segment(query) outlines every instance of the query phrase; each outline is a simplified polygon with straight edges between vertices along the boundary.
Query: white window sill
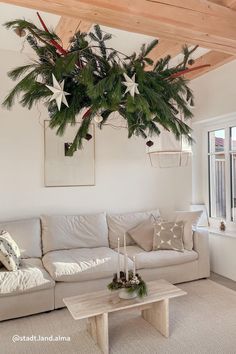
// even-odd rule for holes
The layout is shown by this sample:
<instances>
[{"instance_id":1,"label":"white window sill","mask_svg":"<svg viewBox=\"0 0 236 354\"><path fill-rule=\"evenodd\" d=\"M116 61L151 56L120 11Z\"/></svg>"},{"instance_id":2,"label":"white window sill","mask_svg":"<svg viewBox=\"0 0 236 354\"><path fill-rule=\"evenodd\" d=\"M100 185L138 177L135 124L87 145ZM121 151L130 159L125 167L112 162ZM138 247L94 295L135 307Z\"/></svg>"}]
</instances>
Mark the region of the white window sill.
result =
<instances>
[{"instance_id":1,"label":"white window sill","mask_svg":"<svg viewBox=\"0 0 236 354\"><path fill-rule=\"evenodd\" d=\"M209 234L213 234L225 237L231 237L236 239L236 231L228 230L222 231L216 228L209 227L208 229L209 233Z\"/></svg>"}]
</instances>

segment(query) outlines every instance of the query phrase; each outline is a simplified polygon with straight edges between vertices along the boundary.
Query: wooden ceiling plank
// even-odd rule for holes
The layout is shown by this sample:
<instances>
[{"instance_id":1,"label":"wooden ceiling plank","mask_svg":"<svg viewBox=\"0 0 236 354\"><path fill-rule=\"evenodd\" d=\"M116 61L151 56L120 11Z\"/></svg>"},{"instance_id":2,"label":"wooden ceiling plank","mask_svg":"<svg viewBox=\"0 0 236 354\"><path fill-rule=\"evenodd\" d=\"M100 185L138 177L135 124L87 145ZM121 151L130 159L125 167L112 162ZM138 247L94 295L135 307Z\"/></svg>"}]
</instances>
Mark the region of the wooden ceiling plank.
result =
<instances>
[{"instance_id":1,"label":"wooden ceiling plank","mask_svg":"<svg viewBox=\"0 0 236 354\"><path fill-rule=\"evenodd\" d=\"M236 9L236 0L209 0L212 2L219 5L230 8L231 9Z\"/></svg>"},{"instance_id":2,"label":"wooden ceiling plank","mask_svg":"<svg viewBox=\"0 0 236 354\"><path fill-rule=\"evenodd\" d=\"M197 78L205 74L214 70L219 67L232 61L236 59L235 55L232 55L225 53L214 51L212 51L198 58L195 62L194 66L202 65L206 64L210 64L211 66L199 71L194 71L185 76L187 79L192 80ZM236 0L210 0L213 2L219 4L219 5L228 7L232 9L236 9Z\"/></svg>"},{"instance_id":3,"label":"wooden ceiling plank","mask_svg":"<svg viewBox=\"0 0 236 354\"><path fill-rule=\"evenodd\" d=\"M38 1L26 0L3 0L3 2L31 8L37 7L40 10L57 14L78 18L93 23L97 23L125 30L173 40L187 43L198 44L203 47L221 51L236 55L236 13L230 9L211 2L207 0L164 0L160 1L154 0L138 0L134 1L126 0L113 1L107 0L42 0Z\"/></svg>"},{"instance_id":4,"label":"wooden ceiling plank","mask_svg":"<svg viewBox=\"0 0 236 354\"><path fill-rule=\"evenodd\" d=\"M149 57L155 61L156 61L159 59L168 55L175 56L181 52L182 44L178 42L171 41L166 39L159 39L159 43L158 44L153 50L150 54Z\"/></svg>"},{"instance_id":5,"label":"wooden ceiling plank","mask_svg":"<svg viewBox=\"0 0 236 354\"><path fill-rule=\"evenodd\" d=\"M205 74L229 62L235 59L236 59L235 56L228 55L227 53L218 52L214 51L211 51L206 54L202 56L195 60L195 64L190 67L194 67L206 64L210 64L211 66L199 71L195 71L188 73L190 74L185 75L185 78L192 80Z\"/></svg>"},{"instance_id":6,"label":"wooden ceiling plank","mask_svg":"<svg viewBox=\"0 0 236 354\"><path fill-rule=\"evenodd\" d=\"M62 16L55 30L56 33L61 40L64 48L68 48L70 41L70 40L77 31L86 32L88 32L92 26L92 23L78 19L66 16Z\"/></svg>"},{"instance_id":7,"label":"wooden ceiling plank","mask_svg":"<svg viewBox=\"0 0 236 354\"><path fill-rule=\"evenodd\" d=\"M160 59L168 55L169 55L172 57L174 57L180 53L182 48L183 44L165 39L159 39L159 42L157 46L152 50L148 56L150 58L154 61L154 64ZM152 69L153 65L147 65L145 68L145 70L150 70Z\"/></svg>"}]
</instances>

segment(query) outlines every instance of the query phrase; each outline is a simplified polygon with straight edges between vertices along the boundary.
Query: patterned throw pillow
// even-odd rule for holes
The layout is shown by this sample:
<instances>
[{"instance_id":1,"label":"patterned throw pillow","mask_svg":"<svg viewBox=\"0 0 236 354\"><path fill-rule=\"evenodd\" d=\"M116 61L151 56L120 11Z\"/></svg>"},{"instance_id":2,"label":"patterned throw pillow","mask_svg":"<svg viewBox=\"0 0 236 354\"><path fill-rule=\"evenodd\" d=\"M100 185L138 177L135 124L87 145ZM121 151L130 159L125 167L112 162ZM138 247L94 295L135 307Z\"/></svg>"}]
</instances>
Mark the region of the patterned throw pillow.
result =
<instances>
[{"instance_id":1,"label":"patterned throw pillow","mask_svg":"<svg viewBox=\"0 0 236 354\"><path fill-rule=\"evenodd\" d=\"M18 246L7 231L0 231L0 262L4 265L7 270L12 271L19 269L20 261L20 251Z\"/></svg>"},{"instance_id":2,"label":"patterned throw pillow","mask_svg":"<svg viewBox=\"0 0 236 354\"><path fill-rule=\"evenodd\" d=\"M184 250L183 239L183 235L184 225L183 221L178 221L180 222L166 222L156 223L155 225L155 229L153 241L153 250L173 250L183 252Z\"/></svg>"}]
</instances>

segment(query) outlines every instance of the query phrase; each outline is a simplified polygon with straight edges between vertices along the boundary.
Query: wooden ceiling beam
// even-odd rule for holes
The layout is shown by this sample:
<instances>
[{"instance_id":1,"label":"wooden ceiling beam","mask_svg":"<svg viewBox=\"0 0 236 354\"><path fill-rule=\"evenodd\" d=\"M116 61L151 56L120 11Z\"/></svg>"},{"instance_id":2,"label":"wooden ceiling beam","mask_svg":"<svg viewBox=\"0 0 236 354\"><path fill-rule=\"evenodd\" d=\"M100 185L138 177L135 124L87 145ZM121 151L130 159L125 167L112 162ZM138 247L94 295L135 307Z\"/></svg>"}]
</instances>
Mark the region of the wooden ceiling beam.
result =
<instances>
[{"instance_id":1,"label":"wooden ceiling beam","mask_svg":"<svg viewBox=\"0 0 236 354\"><path fill-rule=\"evenodd\" d=\"M153 49L149 56L152 60L156 61L165 56L170 55L174 57L175 56L181 52L181 49L183 45L179 42L176 41L176 42L161 38L159 41L158 45Z\"/></svg>"},{"instance_id":2,"label":"wooden ceiling beam","mask_svg":"<svg viewBox=\"0 0 236 354\"><path fill-rule=\"evenodd\" d=\"M138 0L134 1L126 0L113 1L109 0L40 0L35 1L29 0L3 0L3 2L20 6L32 8L65 16L73 17L93 23L97 23L125 30L173 40L187 43L198 44L203 47L221 51L236 55L236 13L232 10L206 0L164 0L160 1L156 0Z\"/></svg>"},{"instance_id":3,"label":"wooden ceiling beam","mask_svg":"<svg viewBox=\"0 0 236 354\"><path fill-rule=\"evenodd\" d=\"M206 54L198 58L193 66L194 67L199 65L210 64L211 66L199 71L193 71L186 75L186 79L192 80L205 74L212 71L217 68L232 61L236 59L236 56L221 52L215 51L211 51ZM218 4L222 6L228 7L232 9L236 9L236 0L210 0L213 2Z\"/></svg>"},{"instance_id":4,"label":"wooden ceiling beam","mask_svg":"<svg viewBox=\"0 0 236 354\"><path fill-rule=\"evenodd\" d=\"M179 54L184 43L181 44L181 43L173 41L166 39L162 39L162 37L159 41L158 45L152 50L148 56L150 58L153 60L154 64L160 59L168 55L169 55L172 57L174 57ZM147 70L147 71L152 69L153 65L147 65L146 67L145 65L145 70Z\"/></svg>"},{"instance_id":5,"label":"wooden ceiling beam","mask_svg":"<svg viewBox=\"0 0 236 354\"><path fill-rule=\"evenodd\" d=\"M65 16L62 16L55 30L56 33L61 40L64 48L68 48L70 40L76 32L80 31L83 32L88 32L92 26L92 23L78 19Z\"/></svg>"},{"instance_id":6,"label":"wooden ceiling beam","mask_svg":"<svg viewBox=\"0 0 236 354\"><path fill-rule=\"evenodd\" d=\"M218 4L232 9L236 9L236 0L209 0L211 1Z\"/></svg>"},{"instance_id":7,"label":"wooden ceiling beam","mask_svg":"<svg viewBox=\"0 0 236 354\"><path fill-rule=\"evenodd\" d=\"M189 73L190 74L185 75L185 78L192 80L205 74L229 62L235 59L236 58L225 53L213 51L211 51L206 54L196 59L194 65L191 66L191 68L194 67L207 64L210 64L211 66L198 71L194 71Z\"/></svg>"}]
</instances>

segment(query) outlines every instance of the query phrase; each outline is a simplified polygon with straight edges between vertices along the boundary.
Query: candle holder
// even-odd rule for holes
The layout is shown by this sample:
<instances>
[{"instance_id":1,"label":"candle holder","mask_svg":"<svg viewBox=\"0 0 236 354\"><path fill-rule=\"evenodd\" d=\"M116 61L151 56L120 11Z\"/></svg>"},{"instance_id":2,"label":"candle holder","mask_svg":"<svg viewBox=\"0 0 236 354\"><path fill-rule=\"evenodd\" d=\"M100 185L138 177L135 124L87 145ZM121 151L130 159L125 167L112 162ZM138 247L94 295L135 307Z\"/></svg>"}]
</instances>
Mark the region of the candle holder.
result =
<instances>
[{"instance_id":1,"label":"candle holder","mask_svg":"<svg viewBox=\"0 0 236 354\"><path fill-rule=\"evenodd\" d=\"M116 273L113 278L112 282L108 284L108 289L112 291L116 290L120 290L119 295L120 299L132 299L138 296L138 297L143 298L141 297L147 296L147 288L146 283L142 280L141 276L137 273L134 274L133 271L129 271L128 274L128 280L125 278L127 278L125 272L122 271L121 270L119 280Z\"/></svg>"}]
</instances>

